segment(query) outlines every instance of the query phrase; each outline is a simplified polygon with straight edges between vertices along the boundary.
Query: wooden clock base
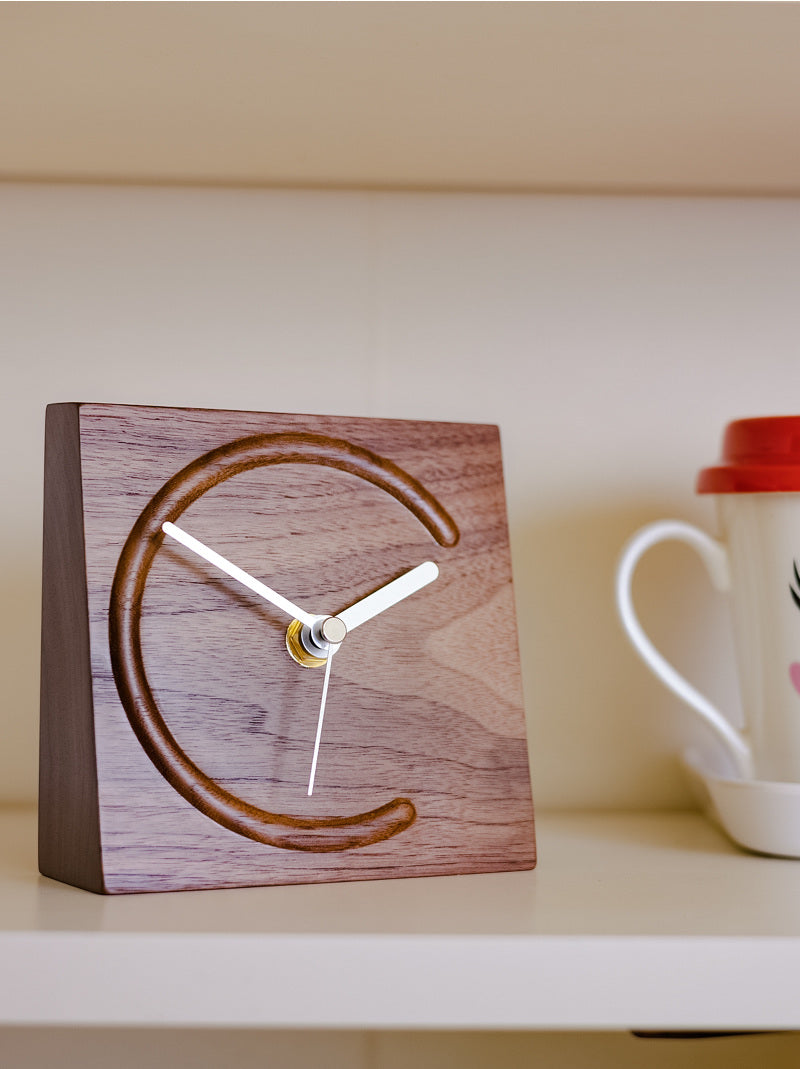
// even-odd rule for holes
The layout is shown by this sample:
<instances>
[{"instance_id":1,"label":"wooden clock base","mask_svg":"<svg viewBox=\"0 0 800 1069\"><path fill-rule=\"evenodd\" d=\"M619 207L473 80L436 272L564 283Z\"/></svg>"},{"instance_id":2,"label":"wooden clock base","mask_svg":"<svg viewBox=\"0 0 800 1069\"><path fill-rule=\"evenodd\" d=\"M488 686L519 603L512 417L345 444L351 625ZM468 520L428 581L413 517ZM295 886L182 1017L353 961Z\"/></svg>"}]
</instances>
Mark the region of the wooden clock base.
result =
<instances>
[{"instance_id":1,"label":"wooden clock base","mask_svg":"<svg viewBox=\"0 0 800 1069\"><path fill-rule=\"evenodd\" d=\"M115 893L405 877L530 868L535 864L535 841L499 440L492 426L125 406L65 404L47 408L45 464L40 793L40 870L46 875L93 891ZM313 797L305 790L324 670L296 663L286 649L287 618L162 535L163 519L181 523L227 558L316 611L335 614L426 559L438 563L438 579L346 637L331 666L330 694Z\"/></svg>"}]
</instances>

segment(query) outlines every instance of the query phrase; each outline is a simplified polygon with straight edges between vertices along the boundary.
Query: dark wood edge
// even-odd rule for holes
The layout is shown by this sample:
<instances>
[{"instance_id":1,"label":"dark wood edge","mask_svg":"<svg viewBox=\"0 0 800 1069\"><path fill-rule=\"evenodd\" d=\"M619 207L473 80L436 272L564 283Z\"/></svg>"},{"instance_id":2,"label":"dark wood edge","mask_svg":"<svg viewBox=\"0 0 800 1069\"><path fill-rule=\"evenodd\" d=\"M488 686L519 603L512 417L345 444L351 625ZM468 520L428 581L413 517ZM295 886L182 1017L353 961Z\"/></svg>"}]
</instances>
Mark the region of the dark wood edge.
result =
<instances>
[{"instance_id":1,"label":"dark wood edge","mask_svg":"<svg viewBox=\"0 0 800 1069\"><path fill-rule=\"evenodd\" d=\"M47 407L45 430L42 597L39 790L39 870L44 875L97 892L105 892L102 864L90 651L88 600L84 539L79 416L79 404L60 404Z\"/></svg>"}]
</instances>

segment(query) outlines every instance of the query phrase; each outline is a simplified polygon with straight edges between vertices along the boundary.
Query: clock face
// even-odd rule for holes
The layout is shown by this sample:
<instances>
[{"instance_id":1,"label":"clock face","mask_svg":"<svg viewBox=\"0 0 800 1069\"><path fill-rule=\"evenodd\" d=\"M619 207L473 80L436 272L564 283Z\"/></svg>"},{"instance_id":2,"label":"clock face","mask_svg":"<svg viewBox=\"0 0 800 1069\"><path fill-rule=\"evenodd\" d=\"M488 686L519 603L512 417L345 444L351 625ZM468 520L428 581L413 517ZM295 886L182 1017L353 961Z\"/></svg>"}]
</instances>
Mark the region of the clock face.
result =
<instances>
[{"instance_id":1,"label":"clock face","mask_svg":"<svg viewBox=\"0 0 800 1069\"><path fill-rule=\"evenodd\" d=\"M80 440L98 797L105 890L118 891L356 879L525 868L534 864L533 819L498 432L491 426L328 417L84 405L80 409ZM328 632L340 642L299 663L286 646L294 614L162 530L165 521L310 616L350 620L351 628ZM388 584L424 565L424 583L394 600ZM362 621L349 611L378 589L389 602Z\"/></svg>"}]
</instances>

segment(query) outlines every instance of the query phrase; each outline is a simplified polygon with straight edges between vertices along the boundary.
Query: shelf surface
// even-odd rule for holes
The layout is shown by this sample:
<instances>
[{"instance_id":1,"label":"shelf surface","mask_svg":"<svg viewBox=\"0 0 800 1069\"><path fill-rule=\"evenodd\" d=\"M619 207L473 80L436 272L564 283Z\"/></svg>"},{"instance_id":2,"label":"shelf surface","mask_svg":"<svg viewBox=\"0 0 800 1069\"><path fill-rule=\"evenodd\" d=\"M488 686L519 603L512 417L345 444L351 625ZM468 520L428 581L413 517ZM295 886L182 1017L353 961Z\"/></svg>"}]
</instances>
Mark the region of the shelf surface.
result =
<instances>
[{"instance_id":1,"label":"shelf surface","mask_svg":"<svg viewBox=\"0 0 800 1069\"><path fill-rule=\"evenodd\" d=\"M696 813L539 814L539 867L533 872L356 883L109 897L95 896L37 875L35 813L20 809L0 814L0 954L5 965L0 982L0 1024L155 1024L260 1027L620 1029L714 1029L795 1028L800 1027L800 862L745 855Z\"/></svg>"}]
</instances>

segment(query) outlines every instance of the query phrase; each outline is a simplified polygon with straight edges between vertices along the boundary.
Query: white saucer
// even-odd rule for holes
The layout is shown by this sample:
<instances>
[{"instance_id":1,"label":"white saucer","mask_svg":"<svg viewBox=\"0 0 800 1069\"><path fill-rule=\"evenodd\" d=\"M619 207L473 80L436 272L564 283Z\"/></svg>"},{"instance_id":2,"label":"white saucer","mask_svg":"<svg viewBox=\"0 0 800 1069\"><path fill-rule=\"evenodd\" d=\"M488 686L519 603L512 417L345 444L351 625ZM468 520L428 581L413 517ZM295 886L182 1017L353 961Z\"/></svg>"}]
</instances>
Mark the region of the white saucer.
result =
<instances>
[{"instance_id":1,"label":"white saucer","mask_svg":"<svg viewBox=\"0 0 800 1069\"><path fill-rule=\"evenodd\" d=\"M711 768L708 759L695 750L687 750L683 756L683 765L701 804L707 814L736 844L755 852L789 858L800 858L800 783L756 781L722 775Z\"/></svg>"}]
</instances>

